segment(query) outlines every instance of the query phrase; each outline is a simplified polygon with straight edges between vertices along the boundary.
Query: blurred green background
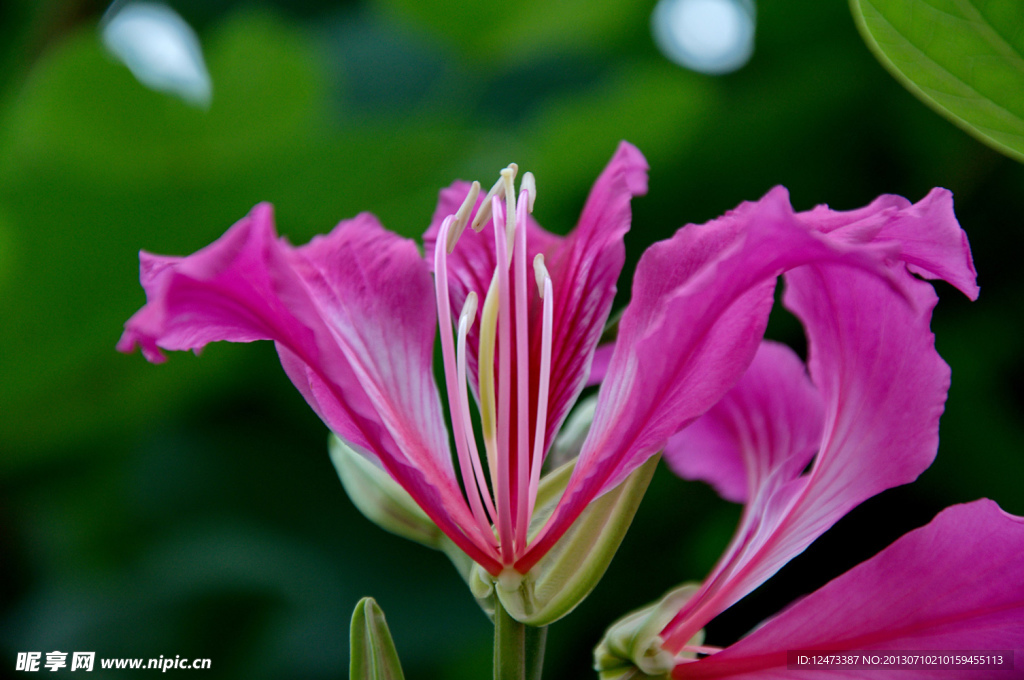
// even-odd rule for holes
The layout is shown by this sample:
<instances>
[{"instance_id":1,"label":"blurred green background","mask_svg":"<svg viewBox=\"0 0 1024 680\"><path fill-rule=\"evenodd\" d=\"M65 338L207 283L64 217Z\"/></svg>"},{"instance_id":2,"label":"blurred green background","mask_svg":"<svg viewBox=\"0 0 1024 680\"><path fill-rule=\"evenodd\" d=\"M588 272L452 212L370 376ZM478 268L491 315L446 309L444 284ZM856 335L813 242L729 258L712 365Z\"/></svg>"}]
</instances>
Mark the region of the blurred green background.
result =
<instances>
[{"instance_id":1,"label":"blurred green background","mask_svg":"<svg viewBox=\"0 0 1024 680\"><path fill-rule=\"evenodd\" d=\"M395 231L416 237L426 229L438 189L456 178L490 180L513 159L538 178L537 218L555 232L571 229L591 183L622 138L638 145L651 163L650 195L636 201L619 306L628 299L630 273L642 248L689 222L703 222L781 183L799 210L824 202L841 209L861 206L881 192L919 199L934 185L953 190L959 219L971 239L983 292L973 304L942 283L934 325L939 350L954 370L938 461L915 485L886 492L855 511L768 584L710 625L708 642L726 645L772 613L874 553L948 504L990 496L1009 511L1024 515L1024 361L1021 349L1024 167L981 145L919 103L887 74L863 45L844 2L769 1L758 6L755 53L746 67L726 76L697 75L666 60L651 40L652 3L621 0L526 0L512 4L457 0L364 0L360 2L175 0L170 3L199 33L213 85L213 102L207 111L145 87L102 47L98 26L107 3L85 0L7 1L0 11L0 677L13 677L17 651L95 651L99 657L187 656L213 659L205 678L347 678L347 620L361 595L376 596L388 617L408 678L489 678L491 628L444 557L384 533L363 519L347 500L326 455L326 430L284 377L269 344L210 346L200 358L181 353L161 367L113 351L123 323L145 300L137 281L137 250L185 255L212 241L260 200L275 203L279 231L298 244L362 210L371 210ZM683 580L701 579L727 541L740 512L702 485L682 482L661 469L619 554L593 596L550 631L546 678L592 678L590 651L610 622ZM782 315L771 324L772 336L800 345L800 327Z\"/></svg>"}]
</instances>

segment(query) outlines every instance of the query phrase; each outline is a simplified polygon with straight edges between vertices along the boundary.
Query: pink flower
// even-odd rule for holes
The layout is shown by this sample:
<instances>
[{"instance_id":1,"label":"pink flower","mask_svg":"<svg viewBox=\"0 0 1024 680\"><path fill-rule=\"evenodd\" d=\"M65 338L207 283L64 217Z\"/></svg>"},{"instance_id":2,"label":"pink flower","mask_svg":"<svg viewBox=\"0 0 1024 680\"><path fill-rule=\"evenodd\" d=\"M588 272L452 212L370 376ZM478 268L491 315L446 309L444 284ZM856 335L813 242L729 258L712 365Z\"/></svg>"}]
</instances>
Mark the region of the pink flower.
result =
<instances>
[{"instance_id":1,"label":"pink flower","mask_svg":"<svg viewBox=\"0 0 1024 680\"><path fill-rule=\"evenodd\" d=\"M671 467L683 477L708 481L727 499L745 503L743 516L731 543L702 585L683 595L657 625L656 650L648 650L673 677L802 678L847 676L836 670L787 669L787 650L949 650L1022 648L1024 634L1024 519L1005 514L991 500L949 508L926 527L910 533L875 557L817 591L724 650L702 645L700 632L709 621L760 585L856 505L887 488L911 482L933 462L938 446L938 425L951 378L949 368L936 353L929 323L937 298L931 286L911 274L948 280L973 298L977 293L968 246L953 217L949 192L935 190L915 206L897 197L883 197L861 210L841 214L820 206L796 219L832 240L860 248L889 248L886 279L867 271L817 262L786 272L785 305L803 322L808 336L810 372L789 348L764 342L746 374L728 394L694 424L671 438L664 454ZM903 677L906 671L872 671L872 677ZM996 677L991 670L980 670L970 677Z\"/></svg>"},{"instance_id":2,"label":"pink flower","mask_svg":"<svg viewBox=\"0 0 1024 680\"><path fill-rule=\"evenodd\" d=\"M275 235L270 206L260 205L213 244L184 259L141 254L141 278L148 304L129 320L118 347L125 352L139 346L150 361L160 361L164 350L199 349L211 341L274 340L287 375L328 426L354 449L378 465L403 488L450 540L491 575L526 573L557 544L593 500L612 489L664 446L669 437L709 409L741 377L758 347L772 302L775 278L785 270L810 262L845 264L893 286L886 262L899 249L887 241L865 245L861 232L824 235L794 214L782 189L709 225L688 228L644 254L600 393L592 427L565 490L544 526L531 527L541 465L562 423L588 380L597 342L608 316L625 254L622 239L630 224L630 198L646 191L646 162L635 148L624 142L594 185L575 230L564 238L542 230L530 215L536 191L527 172L517 195L511 165L488 198L480 199L472 186L460 182L443 191L421 257L414 243L385 231L369 213L341 223L329 234L296 248ZM432 371L435 329L439 325L448 404L442 405ZM470 388L480 404L484 450L478 452L470 416ZM927 261L929 242L909 247ZM454 433L455 455L450 451L446 411ZM485 228L479 232L464 227L472 220Z\"/></svg>"}]
</instances>

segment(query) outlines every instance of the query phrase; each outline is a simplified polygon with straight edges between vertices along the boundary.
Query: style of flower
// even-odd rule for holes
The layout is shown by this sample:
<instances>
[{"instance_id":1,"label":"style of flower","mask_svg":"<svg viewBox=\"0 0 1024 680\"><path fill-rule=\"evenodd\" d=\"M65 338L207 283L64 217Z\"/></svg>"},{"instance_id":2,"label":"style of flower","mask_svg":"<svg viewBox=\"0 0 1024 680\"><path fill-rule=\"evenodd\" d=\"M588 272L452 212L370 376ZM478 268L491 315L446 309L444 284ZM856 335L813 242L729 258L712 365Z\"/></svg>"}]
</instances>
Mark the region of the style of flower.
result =
<instances>
[{"instance_id":1,"label":"style of flower","mask_svg":"<svg viewBox=\"0 0 1024 680\"><path fill-rule=\"evenodd\" d=\"M978 291L966 239L954 220L949 192L935 190L915 206L889 195L856 212L834 212L823 206L794 217L825 238L859 249L884 251L885 275L821 262L788 270L783 304L803 322L808 338L808 367L786 346L764 341L746 374L711 410L669 440L664 457L680 476L707 481L726 499L746 504L731 544L701 585L675 592L644 619L633 614L630 631L643 620L646 640L627 652L646 673L674 677L784 678L846 677L850 670L787 668L787 650L1011 650L1024 647L1024 519L1003 513L991 500L953 507L871 559L823 587L724 650L703 645L702 629L708 622L761 584L855 506L885 489L911 482L933 462L938 446L938 425L950 382L950 370L935 351L929 320L937 298L931 285L913 275L945 279L973 299ZM607 678L619 677L615 660L600 659L624 637L613 625L597 656ZM960 669L955 677L996 677L991 670ZM871 670L872 677L904 677L906 670ZM764 202L746 208L755 220Z\"/></svg>"},{"instance_id":2,"label":"style of flower","mask_svg":"<svg viewBox=\"0 0 1024 680\"><path fill-rule=\"evenodd\" d=\"M509 165L489 195L480 198L479 185L458 183L443 191L425 242L428 257L422 258L413 242L388 232L366 212L298 248L275 236L271 208L263 203L211 245L185 258L141 254L141 279L148 303L128 321L118 349L129 352L138 345L150 361L161 361L163 350L199 349L212 341L274 340L285 372L325 423L352 448L384 470L456 546L493 577L525 575L563 538L594 500L614 488L665 446L667 439L704 413L734 385L754 357L771 309L776 276L808 262L845 265L892 285L886 259L898 253L901 234L881 225L882 237L847 231L829 235L794 214L782 189L705 227L690 227L650 249L641 260L600 390L592 424L563 493L545 521L531 527L541 467L554 438L590 376L596 346L607 320L624 257L623 237L630 224L630 199L646 191L646 162L635 148L623 142L592 188L576 229L564 238L545 231L531 217L537 188L529 172L515 191L516 167ZM448 404L443 409L432 371L434 336L439 325ZM484 452L478 452L470 415L469 388L478 400ZM933 246L906 237L911 258ZM457 471L450 451L445 409L452 425Z\"/></svg>"}]
</instances>

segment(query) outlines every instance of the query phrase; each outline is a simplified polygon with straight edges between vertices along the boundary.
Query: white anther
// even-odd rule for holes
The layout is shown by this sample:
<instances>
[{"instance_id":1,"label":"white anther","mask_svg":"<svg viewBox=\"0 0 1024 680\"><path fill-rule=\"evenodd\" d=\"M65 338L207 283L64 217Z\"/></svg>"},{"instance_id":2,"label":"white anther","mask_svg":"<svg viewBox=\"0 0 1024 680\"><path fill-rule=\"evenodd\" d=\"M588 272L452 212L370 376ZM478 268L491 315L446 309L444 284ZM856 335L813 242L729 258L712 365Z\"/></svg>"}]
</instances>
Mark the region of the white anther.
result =
<instances>
[{"instance_id":1,"label":"white anther","mask_svg":"<svg viewBox=\"0 0 1024 680\"><path fill-rule=\"evenodd\" d=\"M504 194L506 203L505 214L505 226L507 242L507 250L509 263L510 265L513 257L514 244L516 227L516 203L514 183L514 179L516 174L517 167L514 163L501 171L501 177L505 185Z\"/></svg>"},{"instance_id":2,"label":"white anther","mask_svg":"<svg viewBox=\"0 0 1024 680\"><path fill-rule=\"evenodd\" d=\"M528 171L523 174L520 187L521 191L527 192L528 198L528 204L527 202L528 211L532 214L534 207L537 192L535 179L533 174Z\"/></svg>"},{"instance_id":3,"label":"white anther","mask_svg":"<svg viewBox=\"0 0 1024 680\"><path fill-rule=\"evenodd\" d=\"M543 300L545 288L545 281L551 278L545 265L543 254L537 254L534 259L533 264L540 297Z\"/></svg>"},{"instance_id":4,"label":"white anther","mask_svg":"<svg viewBox=\"0 0 1024 680\"><path fill-rule=\"evenodd\" d=\"M469 192L457 212L455 213L454 220L449 231L446 245L446 249L449 254L453 252L454 247L459 238L464 231L469 221L469 217L475 204L481 188L479 182L475 181L471 184Z\"/></svg>"},{"instance_id":5,"label":"white anther","mask_svg":"<svg viewBox=\"0 0 1024 680\"><path fill-rule=\"evenodd\" d=\"M460 316L459 324L460 328L463 322L467 322L467 328L472 325L475 318L478 306L478 298L475 291L471 291L468 295L462 309Z\"/></svg>"},{"instance_id":6,"label":"white anther","mask_svg":"<svg viewBox=\"0 0 1024 680\"><path fill-rule=\"evenodd\" d=\"M491 218L491 199L496 196L500 198L505 198L505 183L504 176L501 176L489 191L485 197L482 205L471 224L472 228L478 232L482 229L484 224ZM507 170L511 170L511 175L513 180L519 168L514 162L501 172L503 173Z\"/></svg>"}]
</instances>

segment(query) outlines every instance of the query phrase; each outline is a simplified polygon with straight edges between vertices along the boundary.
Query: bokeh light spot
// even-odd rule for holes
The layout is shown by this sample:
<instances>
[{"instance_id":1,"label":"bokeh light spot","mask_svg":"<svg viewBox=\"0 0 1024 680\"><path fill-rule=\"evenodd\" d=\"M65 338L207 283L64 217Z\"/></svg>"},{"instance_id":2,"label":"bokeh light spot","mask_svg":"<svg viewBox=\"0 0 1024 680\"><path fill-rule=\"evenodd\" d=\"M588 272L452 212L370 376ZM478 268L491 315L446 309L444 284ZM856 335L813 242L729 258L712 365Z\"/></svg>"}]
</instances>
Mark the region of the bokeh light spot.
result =
<instances>
[{"instance_id":1,"label":"bokeh light spot","mask_svg":"<svg viewBox=\"0 0 1024 680\"><path fill-rule=\"evenodd\" d=\"M698 72L710 74L722 74L734 71L746 64L753 52L756 12L753 0L660 0L652 15L652 29L655 41L665 56L677 64Z\"/></svg>"}]
</instances>

